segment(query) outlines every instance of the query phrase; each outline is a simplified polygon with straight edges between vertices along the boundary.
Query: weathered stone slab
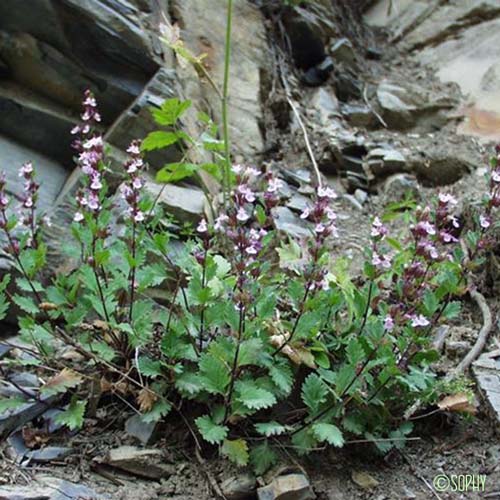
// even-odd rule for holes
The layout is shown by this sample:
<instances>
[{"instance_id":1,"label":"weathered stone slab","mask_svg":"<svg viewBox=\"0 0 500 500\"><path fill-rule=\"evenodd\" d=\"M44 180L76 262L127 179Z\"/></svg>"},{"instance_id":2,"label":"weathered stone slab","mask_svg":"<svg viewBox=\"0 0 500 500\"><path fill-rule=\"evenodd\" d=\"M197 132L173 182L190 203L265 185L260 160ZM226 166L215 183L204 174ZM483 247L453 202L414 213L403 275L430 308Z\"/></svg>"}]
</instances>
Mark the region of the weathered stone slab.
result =
<instances>
[{"instance_id":1,"label":"weathered stone slab","mask_svg":"<svg viewBox=\"0 0 500 500\"><path fill-rule=\"evenodd\" d=\"M494 425L497 432L500 432L500 350L496 350L492 352L482 354L472 365L472 372L476 380L479 391L488 407Z\"/></svg>"}]
</instances>

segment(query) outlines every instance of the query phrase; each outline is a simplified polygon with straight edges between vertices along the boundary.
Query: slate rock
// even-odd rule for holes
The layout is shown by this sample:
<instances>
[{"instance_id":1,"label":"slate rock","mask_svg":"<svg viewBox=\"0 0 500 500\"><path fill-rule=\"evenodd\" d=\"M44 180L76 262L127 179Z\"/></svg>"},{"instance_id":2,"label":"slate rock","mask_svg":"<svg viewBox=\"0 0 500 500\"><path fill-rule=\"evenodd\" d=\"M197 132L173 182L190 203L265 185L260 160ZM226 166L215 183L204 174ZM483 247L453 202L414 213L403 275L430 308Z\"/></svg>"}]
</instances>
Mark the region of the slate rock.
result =
<instances>
[{"instance_id":1,"label":"slate rock","mask_svg":"<svg viewBox=\"0 0 500 500\"><path fill-rule=\"evenodd\" d=\"M358 69L357 58L352 44L349 39L345 38L341 38L330 45L329 53L332 58L335 62L343 63L343 64L356 70Z\"/></svg>"},{"instance_id":2,"label":"slate rock","mask_svg":"<svg viewBox=\"0 0 500 500\"><path fill-rule=\"evenodd\" d=\"M276 229L283 232L293 238L299 239L306 238L311 235L311 231L305 222L292 212L289 208L280 206L282 207L277 207L272 210L275 223Z\"/></svg>"},{"instance_id":3,"label":"slate rock","mask_svg":"<svg viewBox=\"0 0 500 500\"><path fill-rule=\"evenodd\" d=\"M155 433L157 426L157 422L145 422L141 415L134 415L128 419L125 424L125 430L129 435L137 440L144 445L148 445L152 444L155 440Z\"/></svg>"},{"instance_id":4,"label":"slate rock","mask_svg":"<svg viewBox=\"0 0 500 500\"><path fill-rule=\"evenodd\" d=\"M222 482L220 486L223 493L228 500L247 500L255 497L256 483L256 479L254 475L250 473L243 473L243 474L229 478Z\"/></svg>"},{"instance_id":5,"label":"slate rock","mask_svg":"<svg viewBox=\"0 0 500 500\"><path fill-rule=\"evenodd\" d=\"M266 486L257 489L257 494L258 500L308 500L316 498L308 479L304 474L296 473L279 476L272 480L272 482Z\"/></svg>"},{"instance_id":6,"label":"slate rock","mask_svg":"<svg viewBox=\"0 0 500 500\"><path fill-rule=\"evenodd\" d=\"M163 462L163 454L160 450L154 449L143 449L131 446L123 446L110 450L100 461L105 464L116 468L136 476L148 479L157 480L169 477L175 471L172 467Z\"/></svg>"},{"instance_id":7,"label":"slate rock","mask_svg":"<svg viewBox=\"0 0 500 500\"><path fill-rule=\"evenodd\" d=\"M305 85L312 87L323 85L328 79L330 75L334 69L334 64L332 59L329 55L318 65L308 69L302 76L302 80Z\"/></svg>"}]
</instances>

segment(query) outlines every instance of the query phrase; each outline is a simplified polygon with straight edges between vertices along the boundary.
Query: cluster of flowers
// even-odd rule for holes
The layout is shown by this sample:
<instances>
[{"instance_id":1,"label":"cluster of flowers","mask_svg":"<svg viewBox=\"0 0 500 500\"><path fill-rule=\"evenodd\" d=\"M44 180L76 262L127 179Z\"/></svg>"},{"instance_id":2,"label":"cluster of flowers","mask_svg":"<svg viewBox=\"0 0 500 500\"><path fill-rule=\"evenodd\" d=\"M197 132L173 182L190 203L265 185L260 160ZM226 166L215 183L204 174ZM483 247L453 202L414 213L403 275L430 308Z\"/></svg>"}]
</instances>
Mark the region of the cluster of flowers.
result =
<instances>
[{"instance_id":1,"label":"cluster of flowers","mask_svg":"<svg viewBox=\"0 0 500 500\"><path fill-rule=\"evenodd\" d=\"M249 277L256 278L260 275L260 268L257 264L259 256L263 248L262 241L267 232L263 227L258 227L254 220L254 215L258 201L258 192L255 187L258 181L263 177L263 187L262 202L265 213L269 216L271 209L279 203L279 190L283 184L281 180L268 173L263 174L258 170L252 167L244 167L240 165L233 165L232 170L235 175L235 188L231 194L231 203L226 212L219 214L212 230L228 239L232 248L232 264L237 276L236 292L234 298L236 305L239 309L245 308L252 299L244 290ZM203 237L205 250L209 247L210 231L206 220L202 220L196 229ZM203 254L199 253L197 257L198 261L202 262Z\"/></svg>"},{"instance_id":2,"label":"cluster of flowers","mask_svg":"<svg viewBox=\"0 0 500 500\"><path fill-rule=\"evenodd\" d=\"M140 145L140 141L134 140L130 145L127 151L130 157L125 165L126 179L124 183L120 186L120 190L122 197L128 205L127 214L134 224L144 221L144 214L140 209L140 195L144 182L140 174L144 168L144 162L141 155Z\"/></svg>"},{"instance_id":3,"label":"cluster of flowers","mask_svg":"<svg viewBox=\"0 0 500 500\"><path fill-rule=\"evenodd\" d=\"M453 246L459 240L452 234L461 226L453 213L458 201L450 194L439 192L437 206L434 211L429 207L422 208L418 207L416 211L416 223L409 228L413 239L414 256L409 263L405 266L402 278L402 293L405 298L404 302L398 301L391 306L389 313L385 318L384 324L387 331L392 331L396 324L403 324L409 322L413 328L430 326L430 320L423 315L415 312L415 304L419 303L429 286L434 272L431 266L436 262L451 259ZM388 229L377 216L373 221L371 232L373 250L372 255L372 263L379 273L391 269L393 255L389 252L385 252L380 248L380 244L388 234Z\"/></svg>"},{"instance_id":4,"label":"cluster of flowers","mask_svg":"<svg viewBox=\"0 0 500 500\"><path fill-rule=\"evenodd\" d=\"M77 163L85 176L86 180L84 187L77 194L76 199L79 209L74 216L75 222L80 222L85 218L85 213L90 213L96 218L102 208L100 194L103 188L102 177L105 171L104 158L104 144L102 135L94 130L101 120L101 116L97 108L97 103L93 94L90 90L86 90L84 95L83 106L83 113L81 114L82 124L75 126L70 133L79 137L71 144L78 154Z\"/></svg>"},{"instance_id":5,"label":"cluster of flowers","mask_svg":"<svg viewBox=\"0 0 500 500\"><path fill-rule=\"evenodd\" d=\"M322 256L328 249L327 243L330 237L337 237L338 233L336 225L336 215L331 206L331 201L337 197L333 189L326 187L318 187L316 194L316 199L313 206L305 208L300 217L304 220L309 221L313 226L313 236L309 242L308 249L310 256L308 269L305 269L304 275L308 284L309 290L328 289L329 285L326 276L328 271L325 266L318 265Z\"/></svg>"}]
</instances>

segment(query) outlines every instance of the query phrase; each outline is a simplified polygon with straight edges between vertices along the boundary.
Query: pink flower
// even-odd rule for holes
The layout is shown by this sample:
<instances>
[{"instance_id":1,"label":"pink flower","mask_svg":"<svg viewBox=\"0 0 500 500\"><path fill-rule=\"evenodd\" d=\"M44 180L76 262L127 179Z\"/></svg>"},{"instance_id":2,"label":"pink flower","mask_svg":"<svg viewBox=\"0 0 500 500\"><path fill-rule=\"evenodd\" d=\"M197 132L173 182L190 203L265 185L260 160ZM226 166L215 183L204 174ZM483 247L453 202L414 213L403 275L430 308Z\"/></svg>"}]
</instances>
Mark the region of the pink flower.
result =
<instances>
[{"instance_id":1,"label":"pink flower","mask_svg":"<svg viewBox=\"0 0 500 500\"><path fill-rule=\"evenodd\" d=\"M424 316L420 314L421 315L415 315L411 317L411 326L414 327L424 327L430 325L430 323L428 319Z\"/></svg>"},{"instance_id":2,"label":"pink flower","mask_svg":"<svg viewBox=\"0 0 500 500\"><path fill-rule=\"evenodd\" d=\"M140 150L139 144L135 142L133 142L127 149L126 151L131 155L135 155L136 156L140 155L141 151Z\"/></svg>"},{"instance_id":3,"label":"pink flower","mask_svg":"<svg viewBox=\"0 0 500 500\"><path fill-rule=\"evenodd\" d=\"M206 233L208 229L207 223L205 219L202 219L198 225L197 227L197 231L200 233Z\"/></svg>"},{"instance_id":4,"label":"pink flower","mask_svg":"<svg viewBox=\"0 0 500 500\"><path fill-rule=\"evenodd\" d=\"M100 175L99 174L95 174L92 178L92 182L89 188L95 191L99 191L103 186L100 179Z\"/></svg>"},{"instance_id":5,"label":"pink flower","mask_svg":"<svg viewBox=\"0 0 500 500\"><path fill-rule=\"evenodd\" d=\"M256 198L255 197L254 193L252 191L247 185L243 184L238 187L238 192L243 195L246 201L250 203L254 202Z\"/></svg>"},{"instance_id":6,"label":"pink flower","mask_svg":"<svg viewBox=\"0 0 500 500\"><path fill-rule=\"evenodd\" d=\"M250 255L255 255L259 252L257 250L254 246L250 246L245 249L246 253Z\"/></svg>"},{"instance_id":7,"label":"pink flower","mask_svg":"<svg viewBox=\"0 0 500 500\"><path fill-rule=\"evenodd\" d=\"M25 206L23 207L29 208L33 207L33 200L31 196L28 196L24 201L23 205Z\"/></svg>"},{"instance_id":8,"label":"pink flower","mask_svg":"<svg viewBox=\"0 0 500 500\"><path fill-rule=\"evenodd\" d=\"M97 107L97 103L96 100L88 90L86 93L86 97L87 96L83 102L83 105L86 106L93 107L93 108Z\"/></svg>"},{"instance_id":9,"label":"pink flower","mask_svg":"<svg viewBox=\"0 0 500 500\"><path fill-rule=\"evenodd\" d=\"M84 215L80 212L76 212L73 219L76 222L80 222L84 219Z\"/></svg>"},{"instance_id":10,"label":"pink flower","mask_svg":"<svg viewBox=\"0 0 500 500\"><path fill-rule=\"evenodd\" d=\"M416 229L419 234L424 235L434 235L436 234L436 230L434 225L428 221L422 221L417 224Z\"/></svg>"},{"instance_id":11,"label":"pink flower","mask_svg":"<svg viewBox=\"0 0 500 500\"><path fill-rule=\"evenodd\" d=\"M321 234L325 232L326 228L323 223L318 223L315 228L315 232L318 234Z\"/></svg>"},{"instance_id":12,"label":"pink flower","mask_svg":"<svg viewBox=\"0 0 500 500\"><path fill-rule=\"evenodd\" d=\"M384 320L384 329L387 331L391 332L394 328L394 322L393 318L389 315L387 315Z\"/></svg>"},{"instance_id":13,"label":"pink flower","mask_svg":"<svg viewBox=\"0 0 500 500\"><path fill-rule=\"evenodd\" d=\"M377 253L378 252L373 252L372 259L372 265L379 268L389 269L391 266L392 256L387 254L387 255L382 256Z\"/></svg>"},{"instance_id":14,"label":"pink flower","mask_svg":"<svg viewBox=\"0 0 500 500\"><path fill-rule=\"evenodd\" d=\"M480 225L483 229L487 229L490 227L491 223L491 218L482 214L481 213L479 220L480 218Z\"/></svg>"},{"instance_id":15,"label":"pink flower","mask_svg":"<svg viewBox=\"0 0 500 500\"><path fill-rule=\"evenodd\" d=\"M7 206L9 202L9 198L2 192L0 195L0 206L4 208L7 207Z\"/></svg>"},{"instance_id":16,"label":"pink flower","mask_svg":"<svg viewBox=\"0 0 500 500\"><path fill-rule=\"evenodd\" d=\"M135 222L140 222L144 221L144 213L143 215L142 211L139 210L135 213L134 218Z\"/></svg>"},{"instance_id":17,"label":"pink flower","mask_svg":"<svg viewBox=\"0 0 500 500\"><path fill-rule=\"evenodd\" d=\"M238 175L239 174L243 171L243 166L239 164L236 164L231 167L232 172Z\"/></svg>"},{"instance_id":18,"label":"pink flower","mask_svg":"<svg viewBox=\"0 0 500 500\"><path fill-rule=\"evenodd\" d=\"M239 221L244 222L245 222L249 219L249 215L248 214L243 207L240 207L237 213L236 217Z\"/></svg>"},{"instance_id":19,"label":"pink flower","mask_svg":"<svg viewBox=\"0 0 500 500\"><path fill-rule=\"evenodd\" d=\"M23 165L22 166L19 171L19 177L29 177L33 172L33 164L30 162L28 162Z\"/></svg>"},{"instance_id":20,"label":"pink flower","mask_svg":"<svg viewBox=\"0 0 500 500\"><path fill-rule=\"evenodd\" d=\"M306 207L303 211L300 216L301 219L307 219L310 215L310 209Z\"/></svg>"},{"instance_id":21,"label":"pink flower","mask_svg":"<svg viewBox=\"0 0 500 500\"><path fill-rule=\"evenodd\" d=\"M267 189L267 192L271 193L275 193L276 192L281 188L282 188L284 184L282 180L277 178L272 177L269 181Z\"/></svg>"},{"instance_id":22,"label":"pink flower","mask_svg":"<svg viewBox=\"0 0 500 500\"><path fill-rule=\"evenodd\" d=\"M218 231L222 229L223 229L223 225L229 220L229 217L225 214L221 214L216 218L215 222L214 229Z\"/></svg>"},{"instance_id":23,"label":"pink flower","mask_svg":"<svg viewBox=\"0 0 500 500\"><path fill-rule=\"evenodd\" d=\"M335 192L332 188L328 187L324 188L323 187L319 187L317 191L317 193L318 197L323 198L335 199L337 196Z\"/></svg>"},{"instance_id":24,"label":"pink flower","mask_svg":"<svg viewBox=\"0 0 500 500\"><path fill-rule=\"evenodd\" d=\"M253 167L248 167L245 172L247 176L252 177L257 177L261 175L260 171Z\"/></svg>"},{"instance_id":25,"label":"pink flower","mask_svg":"<svg viewBox=\"0 0 500 500\"><path fill-rule=\"evenodd\" d=\"M438 198L441 203L441 204L445 205L456 206L458 202L456 198L452 195L448 193L439 193Z\"/></svg>"},{"instance_id":26,"label":"pink flower","mask_svg":"<svg viewBox=\"0 0 500 500\"><path fill-rule=\"evenodd\" d=\"M89 150L87 149L102 148L103 146L103 140L102 136L96 136L89 139L83 143L83 148Z\"/></svg>"},{"instance_id":27,"label":"pink flower","mask_svg":"<svg viewBox=\"0 0 500 500\"><path fill-rule=\"evenodd\" d=\"M449 243L456 242L459 240L449 233L445 231L441 231L440 234L440 239L445 243Z\"/></svg>"},{"instance_id":28,"label":"pink flower","mask_svg":"<svg viewBox=\"0 0 500 500\"><path fill-rule=\"evenodd\" d=\"M143 185L142 179L138 177L137 177L135 178L134 179L132 185L134 189L138 190L139 188L140 190Z\"/></svg>"},{"instance_id":29,"label":"pink flower","mask_svg":"<svg viewBox=\"0 0 500 500\"><path fill-rule=\"evenodd\" d=\"M371 234L372 237L384 237L388 232L387 228L386 228L380 220L379 217L375 217L375 218L372 223Z\"/></svg>"},{"instance_id":30,"label":"pink flower","mask_svg":"<svg viewBox=\"0 0 500 500\"><path fill-rule=\"evenodd\" d=\"M498 170L494 170L492 173L491 177L494 183L500 183L500 172Z\"/></svg>"},{"instance_id":31,"label":"pink flower","mask_svg":"<svg viewBox=\"0 0 500 500\"><path fill-rule=\"evenodd\" d=\"M326 215L329 220L331 221L335 221L337 218L337 216L333 210L329 207L328 206L325 210Z\"/></svg>"}]
</instances>

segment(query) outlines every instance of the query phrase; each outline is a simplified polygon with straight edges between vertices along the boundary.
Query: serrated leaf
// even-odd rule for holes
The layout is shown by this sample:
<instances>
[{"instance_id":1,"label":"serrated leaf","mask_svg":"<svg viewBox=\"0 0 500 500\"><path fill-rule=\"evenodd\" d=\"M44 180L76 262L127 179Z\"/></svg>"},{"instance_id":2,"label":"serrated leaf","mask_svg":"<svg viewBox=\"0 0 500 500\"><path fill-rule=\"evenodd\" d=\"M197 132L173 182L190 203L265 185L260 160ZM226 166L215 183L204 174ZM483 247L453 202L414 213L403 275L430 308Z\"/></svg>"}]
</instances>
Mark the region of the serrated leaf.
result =
<instances>
[{"instance_id":1,"label":"serrated leaf","mask_svg":"<svg viewBox=\"0 0 500 500\"><path fill-rule=\"evenodd\" d=\"M303 401L312 412L316 412L322 403L326 402L326 397L328 393L328 389L326 385L317 374L311 373L305 380L302 386L301 395Z\"/></svg>"},{"instance_id":2,"label":"serrated leaf","mask_svg":"<svg viewBox=\"0 0 500 500\"><path fill-rule=\"evenodd\" d=\"M250 450L250 461L254 470L257 475L261 475L263 474L274 465L277 463L278 459L277 455L273 449L266 440L265 442L255 447Z\"/></svg>"},{"instance_id":3,"label":"serrated leaf","mask_svg":"<svg viewBox=\"0 0 500 500\"><path fill-rule=\"evenodd\" d=\"M184 372L175 379L175 385L181 394L189 396L193 396L197 394L204 389L203 382L201 378L198 374L191 372Z\"/></svg>"},{"instance_id":4,"label":"serrated leaf","mask_svg":"<svg viewBox=\"0 0 500 500\"><path fill-rule=\"evenodd\" d=\"M238 360L238 367L249 365L256 364L259 357L263 349L263 344L261 340L256 338L252 338L241 342L239 355Z\"/></svg>"},{"instance_id":5,"label":"serrated leaf","mask_svg":"<svg viewBox=\"0 0 500 500\"><path fill-rule=\"evenodd\" d=\"M71 430L80 429L83 425L84 419L84 415L86 407L87 401L80 401L74 397L73 397L70 404L65 411L62 412L57 415L54 420L57 423L65 425Z\"/></svg>"},{"instance_id":6,"label":"serrated leaf","mask_svg":"<svg viewBox=\"0 0 500 500\"><path fill-rule=\"evenodd\" d=\"M190 177L198 170L199 166L189 163L181 162L179 163L172 163L165 165L162 169L157 172L156 177L156 181L160 183L164 183L177 182L186 178Z\"/></svg>"},{"instance_id":7,"label":"serrated leaf","mask_svg":"<svg viewBox=\"0 0 500 500\"><path fill-rule=\"evenodd\" d=\"M228 433L228 429L227 426L219 425L214 423L212 419L208 416L203 416L197 418L195 422L200 433L204 440L212 444L217 444L223 441L226 437Z\"/></svg>"},{"instance_id":8,"label":"serrated leaf","mask_svg":"<svg viewBox=\"0 0 500 500\"><path fill-rule=\"evenodd\" d=\"M269 373L272 380L276 385L283 393L287 394L291 391L293 384L293 372L288 364L283 363L279 365L277 363L269 368Z\"/></svg>"},{"instance_id":9,"label":"serrated leaf","mask_svg":"<svg viewBox=\"0 0 500 500\"><path fill-rule=\"evenodd\" d=\"M242 439L237 439L235 440L225 440L222 447L221 452L226 457L232 462L239 466L244 466L248 464L249 459L248 446L246 441Z\"/></svg>"},{"instance_id":10,"label":"serrated leaf","mask_svg":"<svg viewBox=\"0 0 500 500\"><path fill-rule=\"evenodd\" d=\"M160 420L170 412L172 408L172 406L167 400L164 399L157 401L149 412L142 415L141 419L146 423L156 422Z\"/></svg>"},{"instance_id":11,"label":"serrated leaf","mask_svg":"<svg viewBox=\"0 0 500 500\"><path fill-rule=\"evenodd\" d=\"M41 387L40 392L47 396L64 393L69 389L78 386L83 380L80 374L68 368L64 368L61 372L50 379L48 381L45 385Z\"/></svg>"},{"instance_id":12,"label":"serrated leaf","mask_svg":"<svg viewBox=\"0 0 500 500\"><path fill-rule=\"evenodd\" d=\"M201 377L205 390L211 393L225 394L225 388L229 385L230 379L230 373L229 369L223 361L208 354L205 354L202 358L199 365L200 367Z\"/></svg>"},{"instance_id":13,"label":"serrated leaf","mask_svg":"<svg viewBox=\"0 0 500 500\"><path fill-rule=\"evenodd\" d=\"M154 131L149 133L143 141L141 147L142 151L151 151L164 148L176 143L178 141L178 137L176 133L172 132L160 131Z\"/></svg>"},{"instance_id":14,"label":"serrated leaf","mask_svg":"<svg viewBox=\"0 0 500 500\"><path fill-rule=\"evenodd\" d=\"M274 421L271 422L254 424L258 433L268 437L284 434L289 428L286 426Z\"/></svg>"},{"instance_id":15,"label":"serrated leaf","mask_svg":"<svg viewBox=\"0 0 500 500\"><path fill-rule=\"evenodd\" d=\"M455 318L459 315L461 310L461 306L460 302L456 301L455 301L448 303L443 312L442 317L446 319L451 319Z\"/></svg>"},{"instance_id":16,"label":"serrated leaf","mask_svg":"<svg viewBox=\"0 0 500 500\"><path fill-rule=\"evenodd\" d=\"M141 356L143 357L139 357L138 362L139 370L143 376L151 377L153 378L162 375L162 365L161 361L155 360L145 356Z\"/></svg>"},{"instance_id":17,"label":"serrated leaf","mask_svg":"<svg viewBox=\"0 0 500 500\"><path fill-rule=\"evenodd\" d=\"M21 309L25 312L31 315L34 315L38 313L38 307L35 303L31 298L26 296L22 296L15 294L12 298L13 302Z\"/></svg>"},{"instance_id":18,"label":"serrated leaf","mask_svg":"<svg viewBox=\"0 0 500 500\"><path fill-rule=\"evenodd\" d=\"M9 397L11 398L0 399L0 414L1 414L9 410L12 410L17 408L27 403L27 401L21 397Z\"/></svg>"},{"instance_id":19,"label":"serrated leaf","mask_svg":"<svg viewBox=\"0 0 500 500\"><path fill-rule=\"evenodd\" d=\"M300 431L292 435L292 442L298 454L303 455L308 453L317 445L317 441L313 434L312 430L308 426Z\"/></svg>"},{"instance_id":20,"label":"serrated leaf","mask_svg":"<svg viewBox=\"0 0 500 500\"><path fill-rule=\"evenodd\" d=\"M250 409L257 410L267 408L276 404L276 397L270 392L264 389L258 387L251 381L239 381L234 385L238 394L238 400L245 406Z\"/></svg>"},{"instance_id":21,"label":"serrated leaf","mask_svg":"<svg viewBox=\"0 0 500 500\"><path fill-rule=\"evenodd\" d=\"M325 441L332 445L336 447L342 447L345 442L341 431L338 427L332 424L324 423L317 423L312 426L313 432L318 441L322 442Z\"/></svg>"}]
</instances>

